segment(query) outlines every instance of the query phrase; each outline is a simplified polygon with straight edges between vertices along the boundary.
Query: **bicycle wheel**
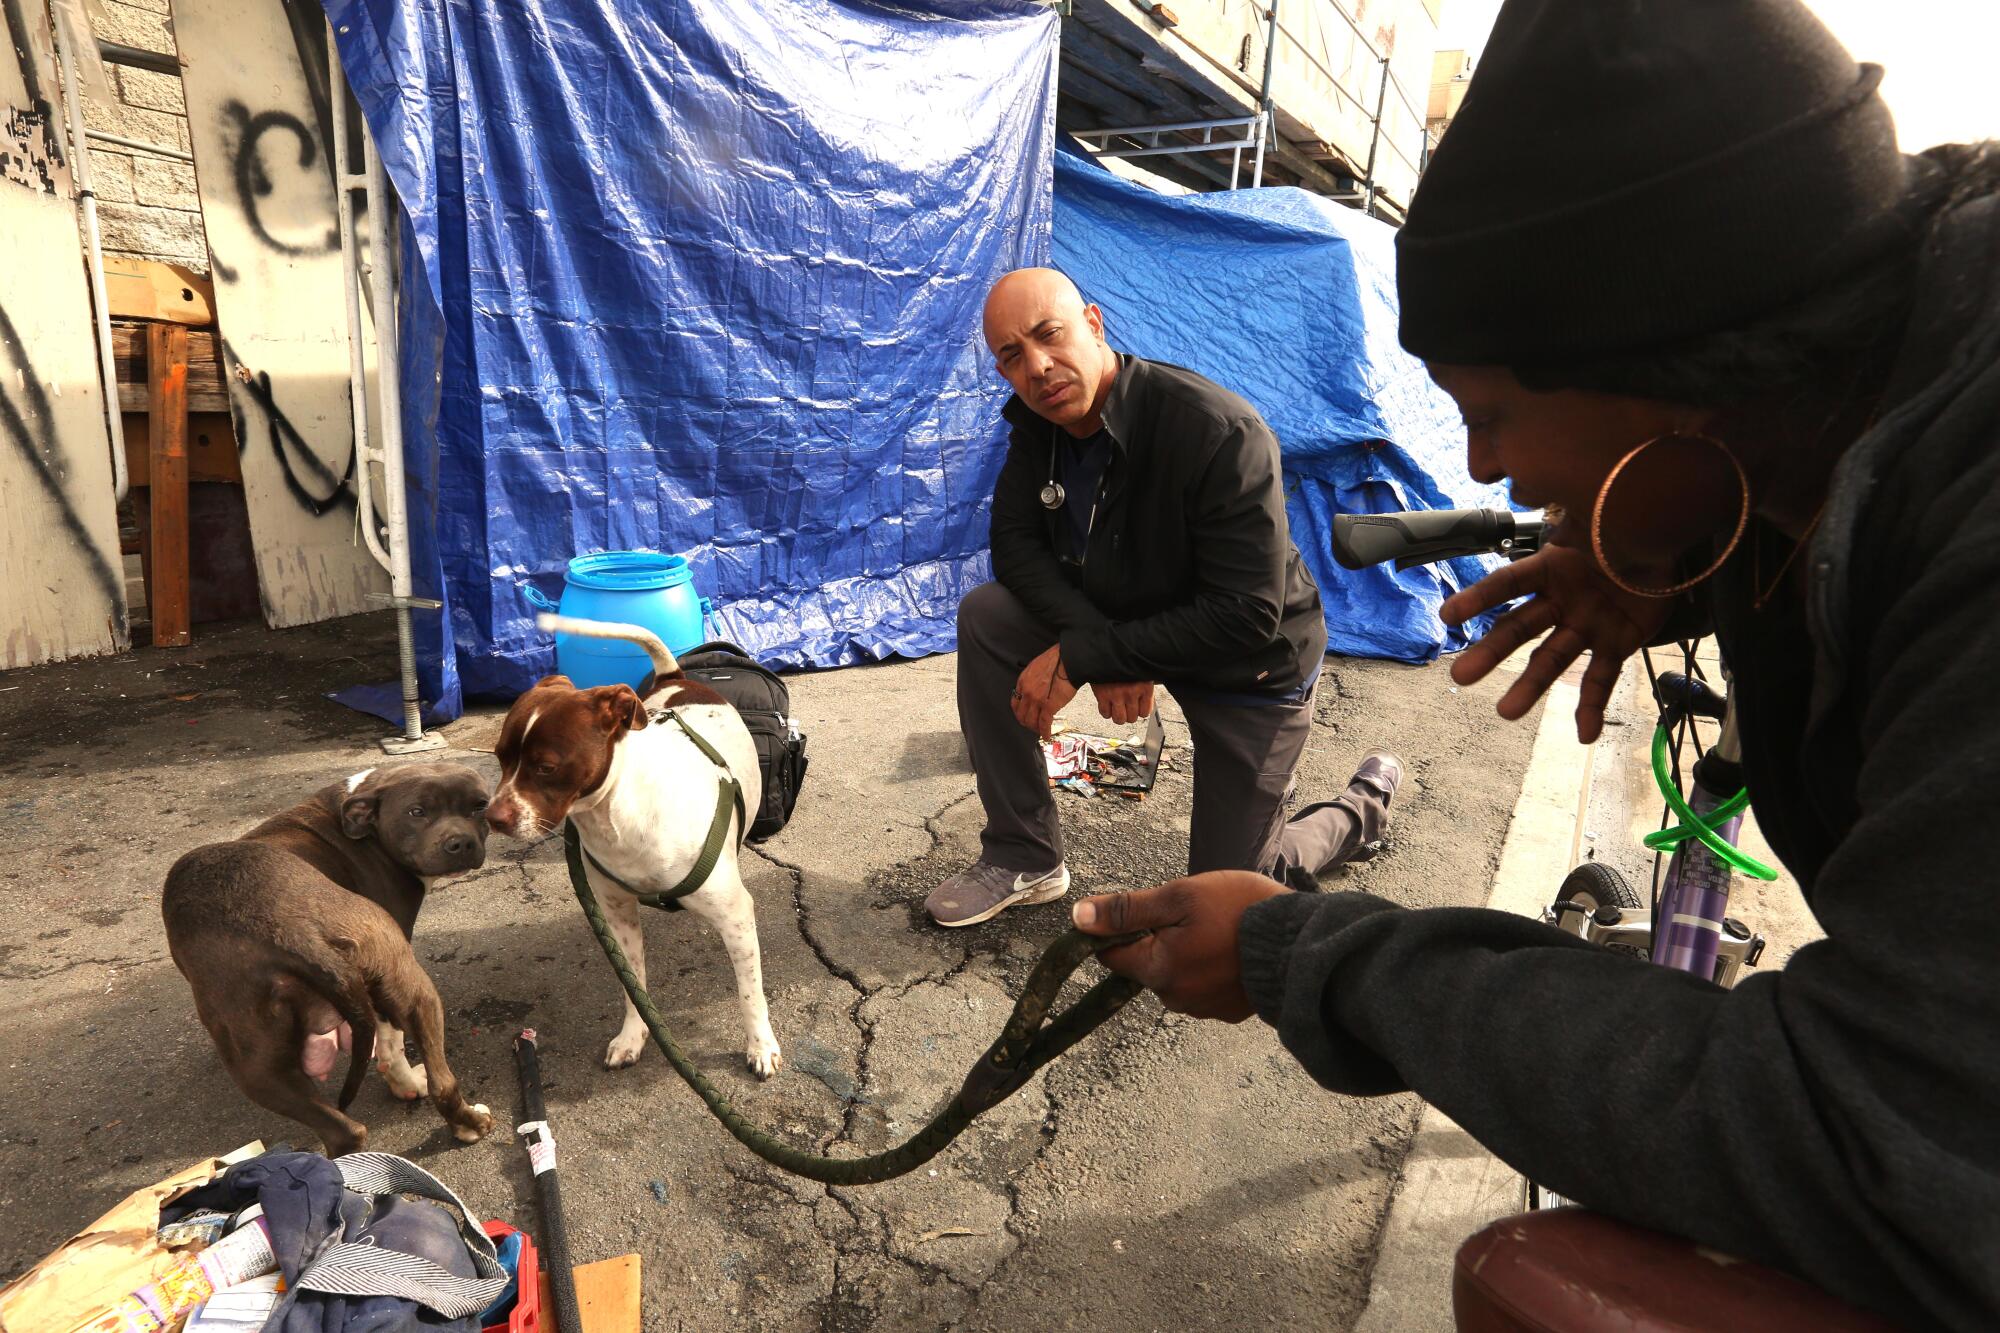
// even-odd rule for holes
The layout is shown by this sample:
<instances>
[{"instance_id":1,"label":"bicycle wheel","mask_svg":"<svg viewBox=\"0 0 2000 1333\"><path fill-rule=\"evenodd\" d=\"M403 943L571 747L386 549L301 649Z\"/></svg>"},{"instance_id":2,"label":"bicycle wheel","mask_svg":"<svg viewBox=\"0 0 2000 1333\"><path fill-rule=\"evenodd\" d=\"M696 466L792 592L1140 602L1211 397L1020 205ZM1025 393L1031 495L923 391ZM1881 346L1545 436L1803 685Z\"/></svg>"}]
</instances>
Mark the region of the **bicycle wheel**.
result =
<instances>
[{"instance_id":1,"label":"bicycle wheel","mask_svg":"<svg viewBox=\"0 0 2000 1333\"><path fill-rule=\"evenodd\" d=\"M1613 906L1623 910L1642 910L1647 906L1622 874L1610 865L1593 861L1579 865L1565 877L1556 900L1576 903L1590 913L1602 906ZM1524 1178L1522 1199L1525 1209L1531 1211L1572 1205L1570 1200Z\"/></svg>"},{"instance_id":2,"label":"bicycle wheel","mask_svg":"<svg viewBox=\"0 0 2000 1333\"><path fill-rule=\"evenodd\" d=\"M1592 861L1576 866L1564 880L1557 896L1558 901L1568 900L1584 904L1590 910L1607 905L1629 910L1643 908L1646 904L1621 873L1608 864Z\"/></svg>"}]
</instances>

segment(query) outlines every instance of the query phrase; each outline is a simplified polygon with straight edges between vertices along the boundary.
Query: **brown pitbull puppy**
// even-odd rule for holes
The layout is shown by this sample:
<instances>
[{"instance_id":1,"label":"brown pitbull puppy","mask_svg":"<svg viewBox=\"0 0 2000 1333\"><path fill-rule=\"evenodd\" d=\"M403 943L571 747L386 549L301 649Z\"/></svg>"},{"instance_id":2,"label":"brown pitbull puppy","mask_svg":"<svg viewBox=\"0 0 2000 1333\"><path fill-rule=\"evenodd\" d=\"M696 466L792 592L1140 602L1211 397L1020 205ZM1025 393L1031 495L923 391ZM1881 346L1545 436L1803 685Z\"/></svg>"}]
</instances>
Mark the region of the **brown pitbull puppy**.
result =
<instances>
[{"instance_id":1,"label":"brown pitbull puppy","mask_svg":"<svg viewBox=\"0 0 2000 1333\"><path fill-rule=\"evenodd\" d=\"M393 1092L408 1100L428 1093L460 1141L477 1142L493 1124L485 1106L467 1104L445 1059L442 1003L408 942L425 893L436 878L477 868L485 856L487 790L479 774L462 765L429 763L362 771L230 842L202 846L181 857L167 876L162 910L172 958L194 992L197 1010L237 1085L255 1103L307 1125L320 1136L330 1157L361 1149L367 1127L344 1114L365 1073L370 1043ZM337 1051L358 1035L336 1108L315 1082L331 1073ZM406 1029L422 1054L423 1064L410 1067L402 1049Z\"/></svg>"}]
</instances>

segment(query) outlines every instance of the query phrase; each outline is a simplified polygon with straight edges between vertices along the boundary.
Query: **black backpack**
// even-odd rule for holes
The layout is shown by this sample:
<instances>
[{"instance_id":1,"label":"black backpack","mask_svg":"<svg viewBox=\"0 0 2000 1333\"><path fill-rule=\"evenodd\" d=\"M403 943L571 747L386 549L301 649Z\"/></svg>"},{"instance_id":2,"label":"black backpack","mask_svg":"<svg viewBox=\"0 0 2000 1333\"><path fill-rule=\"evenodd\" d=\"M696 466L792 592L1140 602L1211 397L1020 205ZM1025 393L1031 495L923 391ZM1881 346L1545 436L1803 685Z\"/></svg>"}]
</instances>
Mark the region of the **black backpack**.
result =
<instances>
[{"instance_id":1,"label":"black backpack","mask_svg":"<svg viewBox=\"0 0 2000 1333\"><path fill-rule=\"evenodd\" d=\"M684 674L721 694L739 713L754 742L762 775L761 807L751 813L750 840L762 840L781 830L790 818L808 767L805 738L790 715L789 691L783 681L731 642L713 641L676 656Z\"/></svg>"}]
</instances>

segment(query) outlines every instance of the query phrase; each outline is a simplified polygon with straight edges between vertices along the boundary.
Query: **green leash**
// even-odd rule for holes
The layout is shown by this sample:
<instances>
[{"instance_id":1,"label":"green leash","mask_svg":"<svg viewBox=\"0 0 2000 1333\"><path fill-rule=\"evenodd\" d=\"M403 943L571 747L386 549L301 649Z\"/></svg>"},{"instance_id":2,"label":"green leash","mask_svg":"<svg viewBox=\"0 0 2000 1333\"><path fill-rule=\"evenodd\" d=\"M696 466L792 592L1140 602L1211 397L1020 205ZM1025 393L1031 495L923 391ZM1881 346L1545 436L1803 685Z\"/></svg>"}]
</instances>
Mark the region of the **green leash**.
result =
<instances>
[{"instance_id":1,"label":"green leash","mask_svg":"<svg viewBox=\"0 0 2000 1333\"><path fill-rule=\"evenodd\" d=\"M1049 1019L1065 980L1099 950L1129 942L1139 936L1095 937L1070 928L1049 945L1031 974L999 1038L976 1063L951 1101L924 1127L900 1146L867 1157L833 1158L802 1151L749 1124L693 1064L678 1045L648 993L640 986L588 882L584 850L573 826L565 824L565 852L574 890L593 932L662 1054L731 1134L760 1158L788 1172L829 1185L868 1185L901 1177L932 1159L982 1114L1014 1093L1036 1073L1117 1012L1141 989L1138 983L1115 975L1101 979L1071 1008ZM740 810L740 788L728 777L719 796L716 820L695 870L666 894L638 895L651 905L678 909L678 898L697 889L713 870L731 814L730 789L736 788L736 809ZM682 722L682 729L727 773L718 755Z\"/></svg>"}]
</instances>

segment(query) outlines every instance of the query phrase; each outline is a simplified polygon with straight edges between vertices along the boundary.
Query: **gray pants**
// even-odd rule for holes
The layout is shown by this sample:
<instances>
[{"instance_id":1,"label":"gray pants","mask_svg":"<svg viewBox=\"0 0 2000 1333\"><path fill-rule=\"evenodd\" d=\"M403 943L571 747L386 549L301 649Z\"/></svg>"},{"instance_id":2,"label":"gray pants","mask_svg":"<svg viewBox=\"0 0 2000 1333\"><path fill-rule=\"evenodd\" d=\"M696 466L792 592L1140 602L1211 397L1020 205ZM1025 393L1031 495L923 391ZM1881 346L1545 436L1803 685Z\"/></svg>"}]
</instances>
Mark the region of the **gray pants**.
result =
<instances>
[{"instance_id":1,"label":"gray pants","mask_svg":"<svg viewBox=\"0 0 2000 1333\"><path fill-rule=\"evenodd\" d=\"M1188 873L1222 869L1251 869L1306 887L1312 876L1352 858L1378 840L1387 820L1386 804L1370 785L1354 784L1335 799L1306 806L1288 822L1284 801L1311 729L1312 701L1272 706L1231 706L1177 694L1196 754ZM976 588L961 601L958 615L957 696L959 714L987 821L982 834L982 859L1015 872L1044 872L1063 860L1061 827L1037 737L1014 718L1010 700L1021 671L1058 638L998 582Z\"/></svg>"}]
</instances>

